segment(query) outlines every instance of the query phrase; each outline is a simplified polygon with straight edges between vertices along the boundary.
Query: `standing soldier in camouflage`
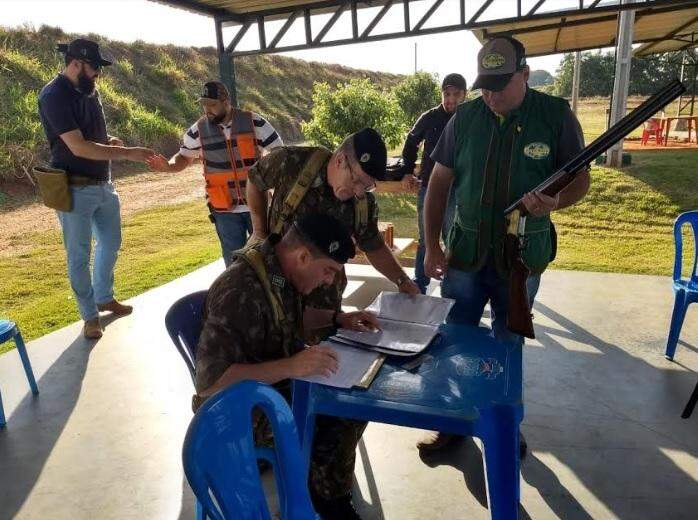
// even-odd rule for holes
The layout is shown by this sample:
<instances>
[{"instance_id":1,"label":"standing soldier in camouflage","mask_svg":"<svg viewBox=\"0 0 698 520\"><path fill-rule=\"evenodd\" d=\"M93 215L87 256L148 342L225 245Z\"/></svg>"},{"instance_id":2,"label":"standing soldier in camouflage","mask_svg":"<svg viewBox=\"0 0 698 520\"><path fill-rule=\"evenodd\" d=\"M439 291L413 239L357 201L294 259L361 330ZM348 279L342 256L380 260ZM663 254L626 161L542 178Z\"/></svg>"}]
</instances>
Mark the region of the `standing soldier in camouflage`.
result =
<instances>
[{"instance_id":1,"label":"standing soldier in camouflage","mask_svg":"<svg viewBox=\"0 0 698 520\"><path fill-rule=\"evenodd\" d=\"M398 287L398 291L410 294L420 294L419 288L404 271L378 231L378 209L374 195L370 193L376 186L376 180L385 179L387 152L382 138L373 128L366 128L346 138L334 153L322 147L287 146L276 148L250 169L247 195L253 226L253 235L260 239L287 229L294 215L299 216L315 211L334 216L350 230L359 248L363 250L371 264ZM309 306L340 311L342 297L347 281L343 268L333 284L314 292L306 301ZM267 196L269 189L274 191L270 209Z\"/></svg>"},{"instance_id":2,"label":"standing soldier in camouflage","mask_svg":"<svg viewBox=\"0 0 698 520\"><path fill-rule=\"evenodd\" d=\"M300 299L322 284L332 283L346 261L354 255L354 245L346 228L337 220L329 215L309 214L294 223L282 238L273 234L263 243L237 252L234 262L211 286L205 304L203 328L196 354L196 382L195 409L209 396L232 384L245 380L254 380L273 385L290 402L290 379L313 375L330 375L338 370L338 359L329 346L304 347L301 339L305 330L333 326L363 331L379 327L375 316L367 312L342 313L329 310L304 309ZM360 518L353 508L351 494L356 446L366 426L365 422L318 415L310 466L309 482L315 510L326 520L354 520ZM256 441L263 446L272 440L268 423L261 413L253 419Z\"/></svg>"}]
</instances>

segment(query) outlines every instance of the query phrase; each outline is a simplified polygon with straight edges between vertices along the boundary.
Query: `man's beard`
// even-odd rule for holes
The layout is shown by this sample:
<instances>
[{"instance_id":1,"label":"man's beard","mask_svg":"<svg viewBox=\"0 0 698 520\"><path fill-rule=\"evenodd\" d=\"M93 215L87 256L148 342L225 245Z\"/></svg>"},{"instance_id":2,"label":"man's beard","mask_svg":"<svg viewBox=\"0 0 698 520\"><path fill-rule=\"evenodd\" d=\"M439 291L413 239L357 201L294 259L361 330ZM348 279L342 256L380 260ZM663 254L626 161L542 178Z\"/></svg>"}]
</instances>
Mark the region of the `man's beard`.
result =
<instances>
[{"instance_id":1,"label":"man's beard","mask_svg":"<svg viewBox=\"0 0 698 520\"><path fill-rule=\"evenodd\" d=\"M78 76L78 84L77 89L83 94L89 96L94 94L96 86L96 82L95 78L90 78L82 72Z\"/></svg>"},{"instance_id":2,"label":"man's beard","mask_svg":"<svg viewBox=\"0 0 698 520\"><path fill-rule=\"evenodd\" d=\"M210 116L212 115L207 116L208 119L211 124L218 124L222 123L226 116L226 112L213 116Z\"/></svg>"}]
</instances>

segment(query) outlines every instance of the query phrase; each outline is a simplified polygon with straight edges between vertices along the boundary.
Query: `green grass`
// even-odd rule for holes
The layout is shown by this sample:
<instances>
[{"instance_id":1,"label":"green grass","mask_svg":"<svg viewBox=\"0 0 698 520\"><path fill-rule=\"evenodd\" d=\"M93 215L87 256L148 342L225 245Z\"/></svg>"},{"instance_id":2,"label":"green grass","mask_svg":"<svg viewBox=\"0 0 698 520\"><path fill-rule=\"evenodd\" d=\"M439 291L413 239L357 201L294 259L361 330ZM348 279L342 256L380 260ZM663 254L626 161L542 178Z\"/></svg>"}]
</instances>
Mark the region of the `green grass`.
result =
<instances>
[{"instance_id":1,"label":"green grass","mask_svg":"<svg viewBox=\"0 0 698 520\"><path fill-rule=\"evenodd\" d=\"M583 203L554 215L559 235L559 254L552 268L669 275L673 265L673 239L671 231L677 213L698 207L698 185L695 181L698 154L690 151L633 152L633 166L623 171L593 167L591 191ZM220 253L215 231L200 201L145 210L124 219L123 244L115 275L117 297L123 299L133 296L177 278L218 258ZM66 274L65 257L59 232L53 231L19 236L0 257L0 280L4 281L0 296L0 314L10 316L21 324L27 339L35 338L79 319ZM416 195L387 193L378 195L380 219L394 224L397 237L417 237ZM413 258L414 251L409 249L403 258ZM689 240L686 250L693 251L693 244Z\"/></svg>"},{"instance_id":2,"label":"green grass","mask_svg":"<svg viewBox=\"0 0 698 520\"><path fill-rule=\"evenodd\" d=\"M177 278L220 257L219 244L213 227L208 219L206 207L199 201L179 205L155 208L136 213L123 222L123 243L115 274L117 298L126 299ZM29 234L18 238L11 245L12 253L0 256L0 279L5 282L0 293L0 315L9 316L21 325L26 339L38 337L80 319L67 277L65 256L59 231ZM0 347L1 353L11 347L6 343Z\"/></svg>"}]
</instances>

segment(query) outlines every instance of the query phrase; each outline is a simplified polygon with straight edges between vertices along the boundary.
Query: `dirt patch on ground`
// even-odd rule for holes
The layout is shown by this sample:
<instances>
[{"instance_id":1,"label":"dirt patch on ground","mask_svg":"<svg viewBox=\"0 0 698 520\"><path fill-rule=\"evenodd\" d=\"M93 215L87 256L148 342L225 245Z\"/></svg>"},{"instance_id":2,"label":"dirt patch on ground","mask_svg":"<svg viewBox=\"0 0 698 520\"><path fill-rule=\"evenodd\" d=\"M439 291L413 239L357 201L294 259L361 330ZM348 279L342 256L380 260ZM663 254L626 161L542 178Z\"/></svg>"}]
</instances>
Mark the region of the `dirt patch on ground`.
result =
<instances>
[{"instance_id":1,"label":"dirt patch on ground","mask_svg":"<svg viewBox=\"0 0 698 520\"><path fill-rule=\"evenodd\" d=\"M154 173L149 172L132 175L126 175L115 178L114 183L120 196L122 217L126 217L136 212L152 207L177 204L200 199L203 206L204 188L200 165L194 165L177 174ZM59 223L54 211L37 202L20 205L12 209L0 212L0 244L11 248L17 237L28 233L45 231L59 228Z\"/></svg>"}]
</instances>

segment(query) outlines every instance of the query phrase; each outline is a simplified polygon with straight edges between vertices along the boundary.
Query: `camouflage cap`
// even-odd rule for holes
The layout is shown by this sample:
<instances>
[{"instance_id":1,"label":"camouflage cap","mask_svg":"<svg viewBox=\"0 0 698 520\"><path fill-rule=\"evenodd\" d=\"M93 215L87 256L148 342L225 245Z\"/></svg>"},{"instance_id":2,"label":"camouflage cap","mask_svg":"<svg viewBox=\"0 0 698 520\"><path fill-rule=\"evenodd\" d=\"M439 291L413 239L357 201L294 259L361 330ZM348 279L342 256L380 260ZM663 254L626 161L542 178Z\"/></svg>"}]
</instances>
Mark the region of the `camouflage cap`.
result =
<instances>
[{"instance_id":1,"label":"camouflage cap","mask_svg":"<svg viewBox=\"0 0 698 520\"><path fill-rule=\"evenodd\" d=\"M293 227L301 236L304 240L318 249L325 255L338 263L343 264L355 256L355 246L350 234L342 222L330 215L318 213L311 213L299 217L294 223Z\"/></svg>"}]
</instances>

